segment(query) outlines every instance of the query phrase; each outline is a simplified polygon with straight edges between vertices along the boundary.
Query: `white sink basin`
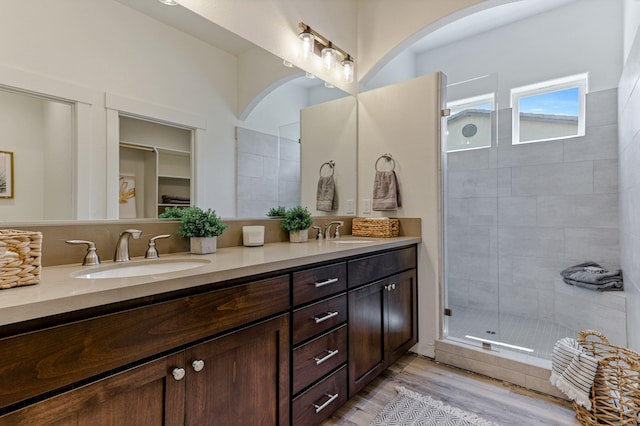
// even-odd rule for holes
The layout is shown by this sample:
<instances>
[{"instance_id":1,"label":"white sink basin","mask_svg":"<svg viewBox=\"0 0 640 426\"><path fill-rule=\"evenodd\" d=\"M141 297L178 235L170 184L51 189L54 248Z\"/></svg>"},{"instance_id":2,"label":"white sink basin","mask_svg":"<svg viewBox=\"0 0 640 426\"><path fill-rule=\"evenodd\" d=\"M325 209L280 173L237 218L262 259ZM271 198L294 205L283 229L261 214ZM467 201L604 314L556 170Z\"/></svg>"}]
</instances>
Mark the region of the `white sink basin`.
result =
<instances>
[{"instance_id":1,"label":"white sink basin","mask_svg":"<svg viewBox=\"0 0 640 426\"><path fill-rule=\"evenodd\" d=\"M373 243L376 241L370 240L359 240L343 239L345 240L339 239L335 239L330 241L334 242L332 243L341 244L356 244L369 243Z\"/></svg>"},{"instance_id":2,"label":"white sink basin","mask_svg":"<svg viewBox=\"0 0 640 426\"><path fill-rule=\"evenodd\" d=\"M72 278L85 279L102 279L123 278L139 276L159 274L181 271L201 267L211 262L208 260L182 260L175 259L171 260L154 260L135 262L119 263L108 266L92 268L88 270L77 271L70 274Z\"/></svg>"}]
</instances>

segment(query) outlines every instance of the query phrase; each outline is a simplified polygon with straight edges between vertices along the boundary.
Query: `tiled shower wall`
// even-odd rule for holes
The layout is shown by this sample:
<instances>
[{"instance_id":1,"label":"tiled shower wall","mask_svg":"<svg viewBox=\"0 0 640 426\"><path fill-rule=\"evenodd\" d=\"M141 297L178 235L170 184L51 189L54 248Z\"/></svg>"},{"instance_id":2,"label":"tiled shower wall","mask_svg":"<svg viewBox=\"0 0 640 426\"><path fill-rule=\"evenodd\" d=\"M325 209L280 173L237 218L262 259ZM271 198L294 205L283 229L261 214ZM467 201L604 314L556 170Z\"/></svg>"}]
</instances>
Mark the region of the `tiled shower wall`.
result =
<instances>
[{"instance_id":1,"label":"tiled shower wall","mask_svg":"<svg viewBox=\"0 0 640 426\"><path fill-rule=\"evenodd\" d=\"M628 329L635 331L629 333L629 347L640 352L640 335L637 331L640 326L640 172L640 97L640 37L639 32L628 56L619 85L619 95L618 106L620 131L619 132L620 173L621 237L621 261L625 274L625 283L627 298L628 313L627 322Z\"/></svg>"},{"instance_id":2,"label":"tiled shower wall","mask_svg":"<svg viewBox=\"0 0 640 426\"><path fill-rule=\"evenodd\" d=\"M300 201L300 145L297 141L242 128L237 128L237 217L264 217L269 209L280 205L288 208L298 205Z\"/></svg>"},{"instance_id":3,"label":"tiled shower wall","mask_svg":"<svg viewBox=\"0 0 640 426\"><path fill-rule=\"evenodd\" d=\"M603 332L615 342L626 344L624 292L599 292L568 286L561 281L560 270L591 259L610 269L619 268L618 199L617 89L587 94L586 136L568 139L517 145L511 145L511 108L498 111L498 147L449 153L447 157L447 226L446 231L449 305L491 310L554 322L575 330L594 328Z\"/></svg>"}]
</instances>

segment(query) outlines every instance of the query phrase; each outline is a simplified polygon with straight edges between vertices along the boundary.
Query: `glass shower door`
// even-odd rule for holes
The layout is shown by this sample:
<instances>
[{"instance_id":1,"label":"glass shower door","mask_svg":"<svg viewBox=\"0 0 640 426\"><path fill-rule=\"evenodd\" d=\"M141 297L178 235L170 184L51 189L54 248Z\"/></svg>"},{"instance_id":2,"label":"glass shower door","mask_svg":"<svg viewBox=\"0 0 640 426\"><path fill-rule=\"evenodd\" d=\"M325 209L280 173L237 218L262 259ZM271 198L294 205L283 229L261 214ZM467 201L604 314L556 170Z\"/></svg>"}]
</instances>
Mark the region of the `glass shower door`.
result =
<instances>
[{"instance_id":1,"label":"glass shower door","mask_svg":"<svg viewBox=\"0 0 640 426\"><path fill-rule=\"evenodd\" d=\"M500 327L497 232L498 194L496 93L498 80L496 73L471 80L447 85L447 106L450 110L446 125L446 141L442 147L444 256L445 309L444 326L445 337L478 346L500 340Z\"/></svg>"}]
</instances>

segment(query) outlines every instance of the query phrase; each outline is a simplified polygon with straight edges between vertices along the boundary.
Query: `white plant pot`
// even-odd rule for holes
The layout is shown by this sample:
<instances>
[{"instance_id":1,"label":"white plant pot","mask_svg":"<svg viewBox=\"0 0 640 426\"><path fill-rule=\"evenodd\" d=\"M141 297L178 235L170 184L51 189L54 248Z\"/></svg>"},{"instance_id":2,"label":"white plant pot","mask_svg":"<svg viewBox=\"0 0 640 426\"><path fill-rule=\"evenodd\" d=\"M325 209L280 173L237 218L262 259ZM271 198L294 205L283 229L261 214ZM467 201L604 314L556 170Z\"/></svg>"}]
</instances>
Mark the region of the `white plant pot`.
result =
<instances>
[{"instance_id":1,"label":"white plant pot","mask_svg":"<svg viewBox=\"0 0 640 426\"><path fill-rule=\"evenodd\" d=\"M306 230L296 231L290 231L289 234L290 238L290 242L294 242L298 243L307 242L308 240L308 229L304 229Z\"/></svg>"},{"instance_id":2,"label":"white plant pot","mask_svg":"<svg viewBox=\"0 0 640 426\"><path fill-rule=\"evenodd\" d=\"M217 237L190 237L190 252L193 254L206 254L215 253L217 248Z\"/></svg>"}]
</instances>

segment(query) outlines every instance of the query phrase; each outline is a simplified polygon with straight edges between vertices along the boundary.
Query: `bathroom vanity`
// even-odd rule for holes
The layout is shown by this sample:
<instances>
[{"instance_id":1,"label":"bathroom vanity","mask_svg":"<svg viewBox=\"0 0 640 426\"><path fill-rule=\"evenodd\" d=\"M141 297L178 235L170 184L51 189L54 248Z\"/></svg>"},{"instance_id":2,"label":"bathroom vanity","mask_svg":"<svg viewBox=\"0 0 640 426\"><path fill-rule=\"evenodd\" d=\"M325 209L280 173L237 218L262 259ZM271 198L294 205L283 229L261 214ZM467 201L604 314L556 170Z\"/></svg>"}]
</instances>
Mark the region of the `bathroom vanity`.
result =
<instances>
[{"instance_id":1,"label":"bathroom vanity","mask_svg":"<svg viewBox=\"0 0 640 426\"><path fill-rule=\"evenodd\" d=\"M1 292L0 306L0 425L41 424L192 424L243 424L313 425L321 422L417 342L417 298L416 263L418 237L401 237L340 244L328 240L303 244L273 243L260 247L233 247L220 249L216 254L196 257L211 260L204 266L180 272L118 279L82 280L69 276L82 267L66 266L44 268L41 284ZM179 254L176 259L189 258L194 255Z\"/></svg>"}]
</instances>

